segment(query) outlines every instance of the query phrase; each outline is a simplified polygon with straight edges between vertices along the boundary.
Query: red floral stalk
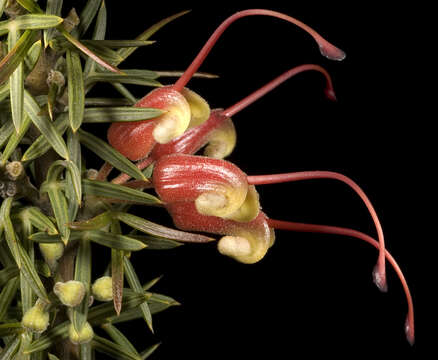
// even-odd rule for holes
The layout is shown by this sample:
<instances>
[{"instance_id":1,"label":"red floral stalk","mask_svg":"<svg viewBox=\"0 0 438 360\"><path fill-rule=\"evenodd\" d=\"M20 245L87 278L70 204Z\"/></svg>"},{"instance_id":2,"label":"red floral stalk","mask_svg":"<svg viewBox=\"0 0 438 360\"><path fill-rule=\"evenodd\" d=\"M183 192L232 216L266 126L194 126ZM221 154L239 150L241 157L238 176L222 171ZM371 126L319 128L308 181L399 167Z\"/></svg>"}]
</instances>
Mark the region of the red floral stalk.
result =
<instances>
[{"instance_id":1,"label":"red floral stalk","mask_svg":"<svg viewBox=\"0 0 438 360\"><path fill-rule=\"evenodd\" d=\"M181 154L165 155L157 161L153 176L153 184L157 193L164 202L177 228L188 231L199 231L225 235L218 241L218 249L223 254L245 263L255 263L263 258L272 244L274 237L273 229L280 229L296 231L327 233L354 237L366 241L376 247L391 264L402 282L408 304L408 312L405 329L408 341L412 344L414 340L414 323L413 302L405 279L399 267L388 251L382 246L383 235L378 218L369 200L357 184L343 175L337 173L320 171L302 172L273 175L247 176L234 165L224 160ZM338 227L271 220L261 211L257 193L254 185L320 178L335 179L346 183L362 198L373 218L380 238L378 242L367 235L355 230ZM375 278L380 289L387 287ZM203 200L201 210L198 203L199 199ZM244 202L240 195L246 191ZM224 213L225 207L231 211Z\"/></svg>"},{"instance_id":2,"label":"red floral stalk","mask_svg":"<svg viewBox=\"0 0 438 360\"><path fill-rule=\"evenodd\" d=\"M154 119L137 122L113 123L108 130L108 142L116 149L131 160L135 161L146 158L157 142L164 144L183 134L190 124L197 126L208 119L210 111L207 103L198 95L184 87L195 73L224 31L235 21L246 16L261 15L279 18L295 24L310 34L318 44L323 55L334 60L342 60L346 54L328 42L312 29L303 23L289 16L273 11L261 9L251 9L239 12L231 16L222 23L212 35L188 68L175 84L154 90L141 99L135 106L140 107L150 107L165 110L166 113ZM203 110L197 114L196 108Z\"/></svg>"},{"instance_id":3,"label":"red floral stalk","mask_svg":"<svg viewBox=\"0 0 438 360\"><path fill-rule=\"evenodd\" d=\"M354 181L343 175L338 173L326 171L307 171L303 172L288 173L271 175L249 176L247 177L248 183L253 185L268 184L316 179L334 179L343 182L349 186L359 195L366 206L375 224L378 236L380 247L378 261L376 266L373 271L373 278L376 285L381 291L386 292L387 288L385 266L385 247L383 231L378 217L369 199L363 191Z\"/></svg>"},{"instance_id":4,"label":"red floral stalk","mask_svg":"<svg viewBox=\"0 0 438 360\"><path fill-rule=\"evenodd\" d=\"M268 223L271 228L291 231L319 233L340 235L352 237L365 241L369 243L378 249L380 249L380 244L371 237L361 232L351 229L332 226L311 224L291 222L268 219ZM407 301L408 307L408 312L405 325L405 330L408 341L412 346L415 340L414 323L414 310L412 297L407 283L402 271L397 263L390 253L386 249L384 253L389 263L390 263L398 276L403 287Z\"/></svg>"},{"instance_id":5,"label":"red floral stalk","mask_svg":"<svg viewBox=\"0 0 438 360\"><path fill-rule=\"evenodd\" d=\"M203 147L208 144L203 153L207 156L217 158L223 158L229 155L234 148L236 141L236 136L234 126L230 117L236 114L274 89L282 83L294 76L302 72L312 70L320 72L323 74L326 80L325 94L331 100L336 100L335 94L330 76L325 69L317 65L309 64L305 64L288 70L259 89L225 110L219 109L212 110L207 121L197 126L190 128L182 135L166 144L159 144L155 145L149 157L136 164L139 169L143 169L162 156L177 153L194 154ZM122 174L113 180L114 183L123 183L130 178L127 174Z\"/></svg>"}]
</instances>

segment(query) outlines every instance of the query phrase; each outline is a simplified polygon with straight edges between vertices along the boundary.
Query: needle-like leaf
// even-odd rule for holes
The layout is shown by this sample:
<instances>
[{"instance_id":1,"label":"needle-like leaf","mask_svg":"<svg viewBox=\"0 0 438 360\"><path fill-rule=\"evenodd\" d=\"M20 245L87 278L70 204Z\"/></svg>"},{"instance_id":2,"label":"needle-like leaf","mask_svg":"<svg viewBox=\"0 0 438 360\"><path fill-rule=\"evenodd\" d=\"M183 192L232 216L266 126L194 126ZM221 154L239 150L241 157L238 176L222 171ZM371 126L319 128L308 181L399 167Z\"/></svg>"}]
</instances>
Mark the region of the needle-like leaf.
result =
<instances>
[{"instance_id":1,"label":"needle-like leaf","mask_svg":"<svg viewBox=\"0 0 438 360\"><path fill-rule=\"evenodd\" d=\"M121 171L137 179L142 180L147 180L138 168L130 161L107 143L93 135L80 129L78 131L79 135L79 139L81 143L92 151L97 155Z\"/></svg>"},{"instance_id":2,"label":"needle-like leaf","mask_svg":"<svg viewBox=\"0 0 438 360\"><path fill-rule=\"evenodd\" d=\"M151 108L127 107L97 107L95 108L86 108L85 110L83 122L86 123L93 123L116 122L126 122L139 121L151 119L159 116L163 114L163 110Z\"/></svg>"},{"instance_id":3,"label":"needle-like leaf","mask_svg":"<svg viewBox=\"0 0 438 360\"><path fill-rule=\"evenodd\" d=\"M11 74L9 82L10 90L10 98L12 119L15 127L16 132L19 133L23 125L24 119L23 99L24 87L23 66L23 62L20 62L14 72ZM14 30L11 30L8 35L8 49L10 53L14 47L17 43L20 36L20 32L14 28Z\"/></svg>"},{"instance_id":4,"label":"needle-like leaf","mask_svg":"<svg viewBox=\"0 0 438 360\"><path fill-rule=\"evenodd\" d=\"M79 55L76 51L68 50L66 56L67 62L68 90L69 117L70 125L73 131L76 132L81 125L84 114L84 104L85 98L83 76Z\"/></svg>"}]
</instances>

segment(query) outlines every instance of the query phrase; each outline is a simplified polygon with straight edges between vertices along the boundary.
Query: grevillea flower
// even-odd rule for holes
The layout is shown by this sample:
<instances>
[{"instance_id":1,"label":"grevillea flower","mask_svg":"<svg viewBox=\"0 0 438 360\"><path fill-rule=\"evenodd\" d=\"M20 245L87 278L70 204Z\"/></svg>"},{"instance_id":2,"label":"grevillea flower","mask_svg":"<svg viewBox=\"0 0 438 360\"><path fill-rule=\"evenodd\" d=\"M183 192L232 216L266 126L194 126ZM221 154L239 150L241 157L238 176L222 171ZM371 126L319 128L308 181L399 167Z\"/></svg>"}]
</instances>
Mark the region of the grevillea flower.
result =
<instances>
[{"instance_id":1,"label":"grevillea flower","mask_svg":"<svg viewBox=\"0 0 438 360\"><path fill-rule=\"evenodd\" d=\"M275 228L293 231L303 231L338 234L357 238L365 241L380 249L381 245L369 236L354 230L329 226L288 222L269 219L261 209L255 185L316 179L335 179L349 185L363 200L374 220L380 240L381 228L378 218L368 198L354 181L341 174L325 171L313 171L289 173L272 175L248 176L235 165L225 160L182 154L165 155L156 161L152 180L154 188L171 216L176 227L182 230L207 232L224 236L218 242L218 248L221 253L244 263L255 263L263 258L273 243L275 237L274 232ZM397 273L404 288L408 304L408 312L405 331L409 342L414 343L414 323L412 298L402 272L393 258L385 248L384 255ZM383 287L381 283L376 282L379 288Z\"/></svg>"},{"instance_id":2,"label":"grevillea flower","mask_svg":"<svg viewBox=\"0 0 438 360\"><path fill-rule=\"evenodd\" d=\"M209 118L210 110L207 102L194 92L185 88L188 82L204 61L206 57L222 34L234 21L247 16L260 15L275 17L292 23L301 28L311 35L318 44L322 54L330 59L341 60L346 56L342 51L329 43L311 28L292 17L273 11L261 9L250 9L233 14L221 24L211 36L192 63L174 85L167 86L153 90L139 101L135 107L149 107L161 109L166 112L157 118L141 122L114 123L110 127L107 135L109 143L116 149L131 160L139 160L145 158L152 150L156 143L164 144L183 134L188 127L199 125Z\"/></svg>"}]
</instances>

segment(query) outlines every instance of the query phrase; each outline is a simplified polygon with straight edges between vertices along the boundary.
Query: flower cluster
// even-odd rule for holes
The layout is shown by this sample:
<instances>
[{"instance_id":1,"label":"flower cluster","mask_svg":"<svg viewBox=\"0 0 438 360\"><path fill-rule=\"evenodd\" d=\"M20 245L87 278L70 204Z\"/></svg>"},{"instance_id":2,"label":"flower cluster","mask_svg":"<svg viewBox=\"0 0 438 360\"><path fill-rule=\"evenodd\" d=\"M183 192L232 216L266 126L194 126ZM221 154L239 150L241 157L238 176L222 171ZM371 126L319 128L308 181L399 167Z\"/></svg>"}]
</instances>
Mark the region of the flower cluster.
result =
<instances>
[{"instance_id":1,"label":"flower cluster","mask_svg":"<svg viewBox=\"0 0 438 360\"><path fill-rule=\"evenodd\" d=\"M134 106L163 109L164 114L154 119L128 123L113 123L108 132L108 141L117 150L131 160L137 161L137 167L142 169L154 163L152 185L171 216L176 227L182 230L217 234L222 236L218 242L219 252L244 263L255 263L263 258L274 241L274 229L338 234L357 238L368 242L379 250L378 262L373 273L375 283L381 291L386 291L385 259L389 261L399 276L406 292L409 309L406 326L407 339L413 344L414 334L412 300L405 280L397 264L385 248L383 233L378 217L369 199L356 183L342 174L326 171L314 171L258 176L248 176L234 164L222 159L231 153L236 143L236 134L231 117L289 78L304 71L313 70L322 73L326 80L325 94L331 100L336 100L330 75L318 65L307 64L296 67L284 73L263 87L227 109L210 109L207 101L194 92L184 87L200 66L220 36L231 23L243 17L253 15L264 15L279 18L295 24L311 35L318 44L322 54L331 60L341 60L346 56L343 52L328 42L312 29L298 20L277 12L259 9L240 11L226 19L217 29L185 72L175 84L153 90ZM329 226L288 222L270 219L261 209L258 195L255 185L323 178L340 181L351 187L360 197L368 209L376 227L379 241L355 230ZM112 181L122 185L129 179L129 175L123 174ZM204 146L204 156L194 155Z\"/></svg>"}]
</instances>

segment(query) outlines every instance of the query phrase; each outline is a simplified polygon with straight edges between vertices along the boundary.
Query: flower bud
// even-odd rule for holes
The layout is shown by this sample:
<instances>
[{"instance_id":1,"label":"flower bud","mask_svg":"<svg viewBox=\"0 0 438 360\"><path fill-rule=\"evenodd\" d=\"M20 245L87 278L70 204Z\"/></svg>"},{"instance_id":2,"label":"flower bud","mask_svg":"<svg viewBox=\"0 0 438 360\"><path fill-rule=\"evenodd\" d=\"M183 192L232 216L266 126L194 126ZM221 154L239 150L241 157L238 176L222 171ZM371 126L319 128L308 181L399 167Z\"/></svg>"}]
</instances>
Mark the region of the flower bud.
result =
<instances>
[{"instance_id":1,"label":"flower bud","mask_svg":"<svg viewBox=\"0 0 438 360\"><path fill-rule=\"evenodd\" d=\"M232 163L218 159L180 154L173 154L159 159L155 164L153 176L153 183L156 191L160 197L167 205L178 202L194 201L197 210L200 214L238 220L241 215L237 213L247 199L248 185L245 174ZM258 212L258 206L255 207L254 218Z\"/></svg>"},{"instance_id":2,"label":"flower bud","mask_svg":"<svg viewBox=\"0 0 438 360\"><path fill-rule=\"evenodd\" d=\"M38 299L33 307L30 308L24 315L22 319L22 326L29 330L37 333L41 333L45 331L49 324L49 312L46 311L46 304L42 302L42 301Z\"/></svg>"},{"instance_id":3,"label":"flower bud","mask_svg":"<svg viewBox=\"0 0 438 360\"><path fill-rule=\"evenodd\" d=\"M49 267L52 273L55 273L58 266L58 260L62 257L64 250L64 244L60 242L58 243L40 243L39 246L41 252L45 261Z\"/></svg>"},{"instance_id":4,"label":"flower bud","mask_svg":"<svg viewBox=\"0 0 438 360\"><path fill-rule=\"evenodd\" d=\"M83 344L87 343L91 341L94 335L94 333L93 329L89 323L87 321L79 331L78 332L75 328L73 324L70 324L68 332L69 337L70 341L74 344Z\"/></svg>"},{"instance_id":5,"label":"flower bud","mask_svg":"<svg viewBox=\"0 0 438 360\"><path fill-rule=\"evenodd\" d=\"M112 277L108 276L104 276L96 280L92 286L92 293L95 299L101 301L110 301L113 299L112 284Z\"/></svg>"},{"instance_id":6,"label":"flower bud","mask_svg":"<svg viewBox=\"0 0 438 360\"><path fill-rule=\"evenodd\" d=\"M82 301L85 295L86 291L84 284L79 281L72 280L65 282L57 282L54 286L53 290L62 303L64 305L70 307L74 307L79 305Z\"/></svg>"}]
</instances>

